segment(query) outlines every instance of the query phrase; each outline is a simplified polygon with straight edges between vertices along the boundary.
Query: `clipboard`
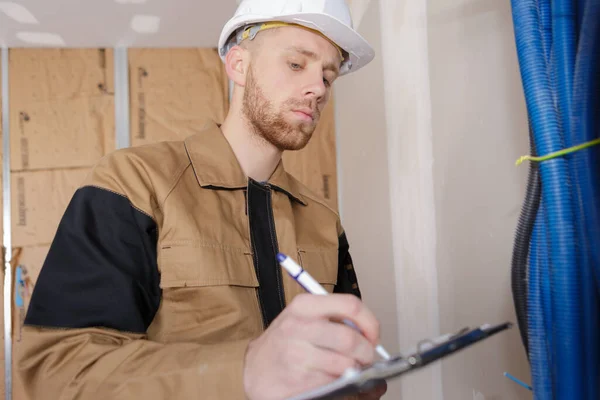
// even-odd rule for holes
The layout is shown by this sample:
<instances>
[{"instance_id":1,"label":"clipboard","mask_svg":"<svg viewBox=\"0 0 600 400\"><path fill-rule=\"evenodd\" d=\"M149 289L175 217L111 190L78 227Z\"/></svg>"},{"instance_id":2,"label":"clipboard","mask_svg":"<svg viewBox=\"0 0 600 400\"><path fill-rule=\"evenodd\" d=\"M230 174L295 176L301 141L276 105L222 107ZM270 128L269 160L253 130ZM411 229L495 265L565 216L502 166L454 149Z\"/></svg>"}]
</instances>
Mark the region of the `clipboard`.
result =
<instances>
[{"instance_id":1,"label":"clipboard","mask_svg":"<svg viewBox=\"0 0 600 400\"><path fill-rule=\"evenodd\" d=\"M408 356L395 356L390 360L380 361L365 367L347 370L341 377L329 384L286 399L290 400L319 400L332 399L339 396L345 396L356 394L360 391L368 390L376 386L384 380L397 377L409 372L416 370L474 344L512 327L512 323L508 322L493 326L488 324L473 329L466 327L454 333L444 335L434 339L421 341L414 351L408 352Z\"/></svg>"}]
</instances>

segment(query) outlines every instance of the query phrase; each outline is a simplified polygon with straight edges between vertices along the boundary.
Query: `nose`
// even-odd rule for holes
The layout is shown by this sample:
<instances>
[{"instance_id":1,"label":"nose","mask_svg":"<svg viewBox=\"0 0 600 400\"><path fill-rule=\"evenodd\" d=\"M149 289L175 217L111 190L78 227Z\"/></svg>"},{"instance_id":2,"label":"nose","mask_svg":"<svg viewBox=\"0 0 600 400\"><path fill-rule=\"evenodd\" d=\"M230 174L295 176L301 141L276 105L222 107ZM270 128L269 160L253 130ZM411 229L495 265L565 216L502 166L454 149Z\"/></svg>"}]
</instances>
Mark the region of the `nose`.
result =
<instances>
[{"instance_id":1,"label":"nose","mask_svg":"<svg viewBox=\"0 0 600 400\"><path fill-rule=\"evenodd\" d=\"M303 95L309 98L314 99L318 102L321 102L324 98L327 92L327 87L325 86L323 74L321 71L310 74L310 80L305 87Z\"/></svg>"}]
</instances>

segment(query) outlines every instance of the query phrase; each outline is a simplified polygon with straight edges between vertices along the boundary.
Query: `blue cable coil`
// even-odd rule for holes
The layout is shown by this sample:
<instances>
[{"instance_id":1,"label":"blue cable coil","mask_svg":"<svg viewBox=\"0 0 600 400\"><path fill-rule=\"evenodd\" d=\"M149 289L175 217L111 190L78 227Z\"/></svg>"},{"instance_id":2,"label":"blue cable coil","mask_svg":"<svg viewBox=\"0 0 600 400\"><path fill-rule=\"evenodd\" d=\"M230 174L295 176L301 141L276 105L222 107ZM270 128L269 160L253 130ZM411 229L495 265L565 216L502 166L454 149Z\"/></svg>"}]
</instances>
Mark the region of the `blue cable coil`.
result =
<instances>
[{"instance_id":1,"label":"blue cable coil","mask_svg":"<svg viewBox=\"0 0 600 400\"><path fill-rule=\"evenodd\" d=\"M581 264L583 289L582 296L584 316L583 323L584 339L583 344L586 356L585 365L587 399L598 399L600 395L598 384L600 380L600 344L598 339L599 313L598 293L600 286L600 168L598 147L593 147L572 154L569 158L574 176L573 188L577 195L578 260ZM584 143L600 137L600 125L598 120L600 92L600 1L596 0L579 1L581 21L578 25L577 53L574 61L573 82L573 104L570 117L572 122L571 141L575 144Z\"/></svg>"},{"instance_id":2,"label":"blue cable coil","mask_svg":"<svg viewBox=\"0 0 600 400\"><path fill-rule=\"evenodd\" d=\"M550 352L548 346L552 339L547 336L550 331L546 327L551 321L545 316L546 312L550 312L550 308L544 309L544 291L542 281L544 275L547 271L547 266L542 265L547 259L547 255L539 245L545 241L545 230L542 210L544 204L540 204L538 215L531 237L529 270L528 277L528 301L529 317L528 322L529 350L534 400L552 399L552 379L548 367L551 363L549 359ZM546 291L549 296L549 283Z\"/></svg>"},{"instance_id":3,"label":"blue cable coil","mask_svg":"<svg viewBox=\"0 0 600 400\"><path fill-rule=\"evenodd\" d=\"M597 147L566 156L546 161L539 165L542 185L542 197L530 245L528 280L528 315L529 351L535 399L598 399L598 289L600 285L600 177ZM598 137L600 78L598 67L600 48L600 0L578 1L564 0L512 0L513 21L519 64L528 113L531 121L534 141L538 155L545 155Z\"/></svg>"}]
</instances>

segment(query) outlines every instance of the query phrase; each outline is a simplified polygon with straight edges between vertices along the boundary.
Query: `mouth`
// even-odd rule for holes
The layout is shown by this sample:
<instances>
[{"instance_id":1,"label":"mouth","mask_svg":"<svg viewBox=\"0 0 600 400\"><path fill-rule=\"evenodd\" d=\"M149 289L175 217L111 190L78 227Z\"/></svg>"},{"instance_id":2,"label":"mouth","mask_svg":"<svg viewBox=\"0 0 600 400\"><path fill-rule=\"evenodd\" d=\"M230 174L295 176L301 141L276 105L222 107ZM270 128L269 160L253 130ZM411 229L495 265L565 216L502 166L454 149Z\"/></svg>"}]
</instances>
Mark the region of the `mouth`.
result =
<instances>
[{"instance_id":1,"label":"mouth","mask_svg":"<svg viewBox=\"0 0 600 400\"><path fill-rule=\"evenodd\" d=\"M305 120L313 121L314 120L313 116L314 114L312 110L293 110L293 113L299 117Z\"/></svg>"}]
</instances>

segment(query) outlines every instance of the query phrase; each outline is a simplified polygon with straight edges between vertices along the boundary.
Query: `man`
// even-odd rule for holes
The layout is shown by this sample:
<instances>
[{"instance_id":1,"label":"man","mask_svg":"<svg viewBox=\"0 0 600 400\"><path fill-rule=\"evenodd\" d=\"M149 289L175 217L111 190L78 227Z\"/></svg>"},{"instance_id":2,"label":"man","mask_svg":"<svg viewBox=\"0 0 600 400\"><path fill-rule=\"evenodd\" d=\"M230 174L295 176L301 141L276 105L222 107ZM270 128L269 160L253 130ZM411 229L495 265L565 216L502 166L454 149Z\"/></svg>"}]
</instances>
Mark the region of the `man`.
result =
<instances>
[{"instance_id":1,"label":"man","mask_svg":"<svg viewBox=\"0 0 600 400\"><path fill-rule=\"evenodd\" d=\"M379 333L378 322L362 302L339 217L325 203L282 169L281 152L303 148L313 133L337 76L366 64L373 57L370 47L350 26L350 15L343 0L248 0L241 3L235 16L224 28L220 48L228 76L234 84L230 111L226 120L182 141L168 142L117 151L101 160L71 201L63 217L33 293L24 328L24 347L18 369L31 399L282 399L335 380L349 367L372 362ZM277 251L291 255L334 295L310 296L276 264ZM355 322L365 335L335 321L346 318ZM386 387L362 395L364 399L381 397Z\"/></svg>"}]
</instances>

